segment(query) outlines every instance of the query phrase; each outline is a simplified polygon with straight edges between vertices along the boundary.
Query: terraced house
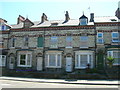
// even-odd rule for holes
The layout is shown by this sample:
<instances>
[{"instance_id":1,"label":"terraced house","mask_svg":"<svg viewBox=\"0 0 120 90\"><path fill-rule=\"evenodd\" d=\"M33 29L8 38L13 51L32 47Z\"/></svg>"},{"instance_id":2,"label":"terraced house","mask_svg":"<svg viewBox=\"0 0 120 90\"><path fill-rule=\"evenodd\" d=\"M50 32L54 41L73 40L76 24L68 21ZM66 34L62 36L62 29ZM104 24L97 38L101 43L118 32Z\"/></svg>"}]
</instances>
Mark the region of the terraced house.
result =
<instances>
[{"instance_id":1,"label":"terraced house","mask_svg":"<svg viewBox=\"0 0 120 90\"><path fill-rule=\"evenodd\" d=\"M42 72L75 72L79 70L84 70L87 68L99 68L99 69L103 68L108 65L107 64L107 59L106 61L107 56L111 56L115 58L115 61L113 65L116 66L120 65L120 44L119 46L120 40L120 5L116 12L116 16L95 16L94 13L91 13L89 18L83 14L79 19L70 19L70 17L68 11L66 11L65 18L64 20L48 20L46 15L43 13L42 17L41 15L41 20L33 22L27 18L22 17L20 14L17 20L17 24L11 25L7 25L9 27L6 29L1 31L1 34L2 40L0 41L3 53L1 55L0 60L3 64L0 65L8 69L18 70L19 69L30 70L34 70ZM5 26L6 21L4 19L4 24L1 28ZM6 52L7 53L3 54L5 50Z\"/></svg>"}]
</instances>

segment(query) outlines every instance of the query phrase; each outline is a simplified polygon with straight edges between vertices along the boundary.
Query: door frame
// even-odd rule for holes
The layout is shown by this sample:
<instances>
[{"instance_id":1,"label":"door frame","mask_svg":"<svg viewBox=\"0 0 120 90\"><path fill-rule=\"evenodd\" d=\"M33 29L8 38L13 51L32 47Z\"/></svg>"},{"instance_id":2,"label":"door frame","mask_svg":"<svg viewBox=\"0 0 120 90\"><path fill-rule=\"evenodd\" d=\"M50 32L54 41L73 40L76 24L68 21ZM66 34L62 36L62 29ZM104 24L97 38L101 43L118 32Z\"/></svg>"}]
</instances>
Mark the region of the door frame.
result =
<instances>
[{"instance_id":1,"label":"door frame","mask_svg":"<svg viewBox=\"0 0 120 90\"><path fill-rule=\"evenodd\" d=\"M37 66L36 69L37 69L37 71L42 71L43 70L43 58L42 57L37 57L37 65L36 65ZM41 66L39 66L38 62L41 62ZM41 69L39 69L41 67ZM39 68L38 68L39 67Z\"/></svg>"},{"instance_id":2,"label":"door frame","mask_svg":"<svg viewBox=\"0 0 120 90\"><path fill-rule=\"evenodd\" d=\"M65 69L66 69L66 72L72 72L73 69L72 57L66 57L66 68ZM67 62L69 61L72 64L69 66L70 69L69 70L67 70L68 67L67 66L68 66L68 63ZM68 60L68 58L70 59ZM67 60L68 60L68 61ZM70 60L70 61L69 60Z\"/></svg>"},{"instance_id":3,"label":"door frame","mask_svg":"<svg viewBox=\"0 0 120 90\"><path fill-rule=\"evenodd\" d=\"M15 58L12 56L10 56L9 63L9 69L14 69L14 62ZM12 63L11 64L12 57L13 59Z\"/></svg>"}]
</instances>

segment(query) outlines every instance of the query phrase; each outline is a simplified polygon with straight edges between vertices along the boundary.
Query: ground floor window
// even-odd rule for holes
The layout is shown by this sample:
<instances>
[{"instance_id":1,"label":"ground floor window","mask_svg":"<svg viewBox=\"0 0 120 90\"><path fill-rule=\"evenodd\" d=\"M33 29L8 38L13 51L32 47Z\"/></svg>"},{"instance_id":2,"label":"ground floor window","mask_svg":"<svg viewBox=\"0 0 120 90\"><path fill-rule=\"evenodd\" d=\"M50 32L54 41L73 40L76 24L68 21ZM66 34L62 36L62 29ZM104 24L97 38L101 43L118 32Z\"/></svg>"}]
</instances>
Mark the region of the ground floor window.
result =
<instances>
[{"instance_id":1,"label":"ground floor window","mask_svg":"<svg viewBox=\"0 0 120 90\"><path fill-rule=\"evenodd\" d=\"M113 57L115 60L113 64L114 65L120 65L120 51L108 51L107 54L108 57Z\"/></svg>"},{"instance_id":2,"label":"ground floor window","mask_svg":"<svg viewBox=\"0 0 120 90\"><path fill-rule=\"evenodd\" d=\"M55 68L61 68L61 53L47 53L45 58L46 60L46 67Z\"/></svg>"},{"instance_id":3,"label":"ground floor window","mask_svg":"<svg viewBox=\"0 0 120 90\"><path fill-rule=\"evenodd\" d=\"M23 67L31 67L32 58L32 54L30 53L19 53L18 57L19 55L18 62L18 66Z\"/></svg>"},{"instance_id":4,"label":"ground floor window","mask_svg":"<svg viewBox=\"0 0 120 90\"><path fill-rule=\"evenodd\" d=\"M87 68L88 63L92 69L93 63L93 53L91 52L77 52L75 56L75 68Z\"/></svg>"},{"instance_id":5,"label":"ground floor window","mask_svg":"<svg viewBox=\"0 0 120 90\"><path fill-rule=\"evenodd\" d=\"M6 64L6 55L0 55L0 66L5 66Z\"/></svg>"}]
</instances>

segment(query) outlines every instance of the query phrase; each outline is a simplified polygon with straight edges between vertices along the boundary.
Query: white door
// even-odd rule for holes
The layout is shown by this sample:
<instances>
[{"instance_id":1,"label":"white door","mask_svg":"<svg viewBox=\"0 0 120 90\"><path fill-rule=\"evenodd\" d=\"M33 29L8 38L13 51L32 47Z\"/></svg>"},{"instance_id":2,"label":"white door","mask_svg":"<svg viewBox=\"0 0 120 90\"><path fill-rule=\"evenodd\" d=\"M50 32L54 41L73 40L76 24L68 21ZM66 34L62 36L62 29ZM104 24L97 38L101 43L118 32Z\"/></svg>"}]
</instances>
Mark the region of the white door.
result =
<instances>
[{"instance_id":1,"label":"white door","mask_svg":"<svg viewBox=\"0 0 120 90\"><path fill-rule=\"evenodd\" d=\"M14 69L14 57L10 57L9 65L9 69Z\"/></svg>"},{"instance_id":2,"label":"white door","mask_svg":"<svg viewBox=\"0 0 120 90\"><path fill-rule=\"evenodd\" d=\"M37 60L37 69L38 71L42 71L43 69L42 64L43 66L42 62L43 63L42 57L38 57Z\"/></svg>"},{"instance_id":3,"label":"white door","mask_svg":"<svg viewBox=\"0 0 120 90\"><path fill-rule=\"evenodd\" d=\"M66 57L66 72L72 72L72 57Z\"/></svg>"}]
</instances>

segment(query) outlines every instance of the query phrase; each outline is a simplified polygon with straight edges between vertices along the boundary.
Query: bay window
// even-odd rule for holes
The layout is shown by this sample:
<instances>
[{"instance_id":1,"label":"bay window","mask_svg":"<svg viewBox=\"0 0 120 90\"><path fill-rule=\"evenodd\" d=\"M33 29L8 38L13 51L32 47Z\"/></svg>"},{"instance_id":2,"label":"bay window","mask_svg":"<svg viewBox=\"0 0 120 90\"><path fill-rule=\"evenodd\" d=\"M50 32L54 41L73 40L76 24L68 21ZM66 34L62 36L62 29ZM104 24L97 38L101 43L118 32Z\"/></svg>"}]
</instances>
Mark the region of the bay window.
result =
<instances>
[{"instance_id":1,"label":"bay window","mask_svg":"<svg viewBox=\"0 0 120 90\"><path fill-rule=\"evenodd\" d=\"M120 65L120 51L108 51L107 53L107 57L113 57L115 60L113 64L114 65Z\"/></svg>"},{"instance_id":2,"label":"bay window","mask_svg":"<svg viewBox=\"0 0 120 90\"><path fill-rule=\"evenodd\" d=\"M93 65L93 52L77 52L75 56L75 67L76 69L80 69L81 68L82 69L87 68L88 63L92 69Z\"/></svg>"},{"instance_id":3,"label":"bay window","mask_svg":"<svg viewBox=\"0 0 120 90\"><path fill-rule=\"evenodd\" d=\"M32 58L32 54L30 53L26 53L22 52L24 53L19 53L18 64L19 67L31 67Z\"/></svg>"},{"instance_id":4,"label":"bay window","mask_svg":"<svg viewBox=\"0 0 120 90\"><path fill-rule=\"evenodd\" d=\"M6 62L6 56L4 55L0 55L0 66L5 66Z\"/></svg>"},{"instance_id":5,"label":"bay window","mask_svg":"<svg viewBox=\"0 0 120 90\"><path fill-rule=\"evenodd\" d=\"M61 53L47 53L45 57L46 61L46 67L51 68L61 68Z\"/></svg>"}]
</instances>

